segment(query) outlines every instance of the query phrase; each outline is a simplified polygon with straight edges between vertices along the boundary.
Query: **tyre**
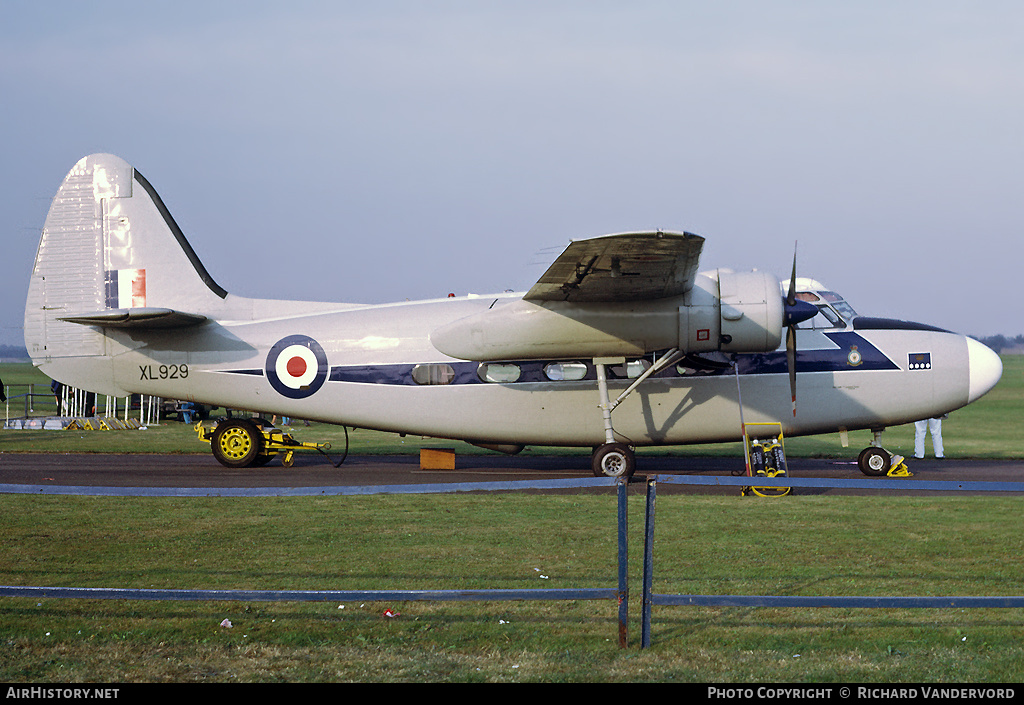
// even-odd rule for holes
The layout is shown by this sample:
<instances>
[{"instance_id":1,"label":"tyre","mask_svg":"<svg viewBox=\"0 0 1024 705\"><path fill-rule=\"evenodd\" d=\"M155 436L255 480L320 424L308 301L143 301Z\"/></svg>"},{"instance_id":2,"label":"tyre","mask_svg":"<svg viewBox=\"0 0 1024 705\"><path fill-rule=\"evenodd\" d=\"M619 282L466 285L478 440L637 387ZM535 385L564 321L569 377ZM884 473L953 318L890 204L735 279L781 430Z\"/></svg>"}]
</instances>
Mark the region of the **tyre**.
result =
<instances>
[{"instance_id":1,"label":"tyre","mask_svg":"<svg viewBox=\"0 0 1024 705\"><path fill-rule=\"evenodd\" d=\"M866 475L871 476L886 476L890 468L891 456L884 450L877 447L870 447L863 450L860 454L858 460L859 469Z\"/></svg>"},{"instance_id":2,"label":"tyre","mask_svg":"<svg viewBox=\"0 0 1024 705\"><path fill-rule=\"evenodd\" d=\"M249 467L257 463L264 450L263 436L257 424L247 419L231 419L222 422L218 425L211 440L212 449L215 457L223 466L234 468Z\"/></svg>"},{"instance_id":3,"label":"tyre","mask_svg":"<svg viewBox=\"0 0 1024 705\"><path fill-rule=\"evenodd\" d=\"M595 450L592 459L592 469L595 476L627 479L632 476L635 470L635 457L631 448L625 444L619 443L603 444Z\"/></svg>"}]
</instances>

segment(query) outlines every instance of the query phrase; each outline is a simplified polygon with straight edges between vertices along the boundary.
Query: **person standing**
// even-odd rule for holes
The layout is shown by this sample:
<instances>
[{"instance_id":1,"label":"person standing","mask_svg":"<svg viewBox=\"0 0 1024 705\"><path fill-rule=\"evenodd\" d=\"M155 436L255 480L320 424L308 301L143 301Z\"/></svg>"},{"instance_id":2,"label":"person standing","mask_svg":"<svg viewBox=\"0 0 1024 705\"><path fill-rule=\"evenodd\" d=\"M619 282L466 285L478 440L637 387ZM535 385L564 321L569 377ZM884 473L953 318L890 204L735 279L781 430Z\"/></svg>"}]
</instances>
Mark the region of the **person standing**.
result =
<instances>
[{"instance_id":1,"label":"person standing","mask_svg":"<svg viewBox=\"0 0 1024 705\"><path fill-rule=\"evenodd\" d=\"M941 430L942 419L937 417L915 422L915 458L922 459L925 457L925 440L926 436L930 431L932 439L932 444L935 455L938 459L944 458L944 451Z\"/></svg>"}]
</instances>

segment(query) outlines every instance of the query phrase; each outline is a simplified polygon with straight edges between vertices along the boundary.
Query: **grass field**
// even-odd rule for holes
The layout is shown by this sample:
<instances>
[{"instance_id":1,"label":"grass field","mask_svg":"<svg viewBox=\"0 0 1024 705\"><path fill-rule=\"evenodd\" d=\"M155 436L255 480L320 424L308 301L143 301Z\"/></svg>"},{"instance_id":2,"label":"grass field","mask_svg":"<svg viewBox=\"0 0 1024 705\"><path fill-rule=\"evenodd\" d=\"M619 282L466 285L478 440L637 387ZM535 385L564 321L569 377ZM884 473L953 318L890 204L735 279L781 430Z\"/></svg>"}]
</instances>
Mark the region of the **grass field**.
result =
<instances>
[{"instance_id":1,"label":"grass field","mask_svg":"<svg viewBox=\"0 0 1024 705\"><path fill-rule=\"evenodd\" d=\"M638 650L641 496L630 499L632 575L631 648L617 648L616 606L609 602L319 603L154 602L7 598L0 600L0 682L482 681L873 682L1019 682L1024 676L1024 610L938 610L655 608L651 649ZM614 587L616 579L615 498L608 496L521 495L242 499L0 497L5 551L0 561L1 583L95 587L283 589L424 589ZM796 497L777 499L668 496L659 499L655 579L656 592L750 594L1019 595L1024 563L1019 498Z\"/></svg>"},{"instance_id":2,"label":"grass field","mask_svg":"<svg viewBox=\"0 0 1024 705\"><path fill-rule=\"evenodd\" d=\"M902 610L655 607L651 649L637 649L643 497L630 498L631 647L617 648L616 606L610 602L428 603L263 603L0 599L0 682L508 682L1021 682L1024 678L1024 610ZM0 495L0 584L89 587L276 589L406 589L613 587L616 580L615 496L608 494L175 499ZM1024 540L1020 497L856 497L795 495L780 499L675 495L659 497L654 590L661 593L828 595L1021 595L1024 581ZM978 403L953 414L944 427L949 455L1019 458L1024 399L1022 358L1007 358L1002 383ZM0 450L57 450L64 441L79 450L209 452L183 424L168 424L143 432L0 432ZM847 455L863 446L855 436L844 450L833 436L786 441L791 454ZM356 431L351 452L405 452L400 438ZM913 439L908 429L891 429L884 441L893 450ZM682 453L731 452L728 444L718 448L671 449ZM327 427L314 426L309 440L320 440ZM423 439L405 438L416 453Z\"/></svg>"}]
</instances>

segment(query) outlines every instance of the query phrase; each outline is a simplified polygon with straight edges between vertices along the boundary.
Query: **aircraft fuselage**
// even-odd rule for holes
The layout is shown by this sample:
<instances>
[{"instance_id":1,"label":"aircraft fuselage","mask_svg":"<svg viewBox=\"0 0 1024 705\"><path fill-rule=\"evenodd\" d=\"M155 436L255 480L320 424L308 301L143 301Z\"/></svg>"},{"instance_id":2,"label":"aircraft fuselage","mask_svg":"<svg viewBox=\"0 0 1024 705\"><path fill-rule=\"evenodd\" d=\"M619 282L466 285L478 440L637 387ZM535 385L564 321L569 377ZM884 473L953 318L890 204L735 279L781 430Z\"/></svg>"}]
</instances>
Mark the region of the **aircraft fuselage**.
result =
<instances>
[{"instance_id":1,"label":"aircraft fuselage","mask_svg":"<svg viewBox=\"0 0 1024 705\"><path fill-rule=\"evenodd\" d=\"M442 325L516 299L507 295L346 307L285 318L210 321L197 327L148 333L140 346L129 331L107 331L108 358L96 358L97 372L87 376L112 379L115 393L138 393L372 429L483 442L546 445L594 446L604 439L591 360L511 360L493 364L459 360L440 354L430 342L430 332ZM677 444L734 440L740 437L740 393L746 423L781 421L787 436L890 426L946 413L971 401L969 342L963 335L894 322L870 326L797 331L799 403L795 418L790 413L785 351L735 355L738 371L680 363L646 380L615 412L615 431L634 445ZM307 384L271 383L279 356L274 346L294 335L313 339L322 353ZM581 379L550 379L544 369L552 362L588 367ZM515 381L486 381L480 367L497 364L519 376ZM608 384L613 398L633 381L613 365ZM273 302L274 306L298 311L304 304ZM258 311L261 303L247 301L238 308ZM81 366L90 358L76 358Z\"/></svg>"}]
</instances>

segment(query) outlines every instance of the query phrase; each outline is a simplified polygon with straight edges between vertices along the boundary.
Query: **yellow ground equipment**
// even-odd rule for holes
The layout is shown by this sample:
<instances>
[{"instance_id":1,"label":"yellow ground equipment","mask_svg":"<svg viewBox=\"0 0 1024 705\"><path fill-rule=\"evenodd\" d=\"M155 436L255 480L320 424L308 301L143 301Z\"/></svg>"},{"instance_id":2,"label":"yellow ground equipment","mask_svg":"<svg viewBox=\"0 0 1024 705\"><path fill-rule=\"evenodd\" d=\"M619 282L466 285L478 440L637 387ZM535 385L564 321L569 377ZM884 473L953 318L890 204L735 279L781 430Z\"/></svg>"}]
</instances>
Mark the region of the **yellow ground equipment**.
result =
<instances>
[{"instance_id":1,"label":"yellow ground equipment","mask_svg":"<svg viewBox=\"0 0 1024 705\"><path fill-rule=\"evenodd\" d=\"M764 478L784 477L788 475L788 467L785 454L782 425L778 423L752 423L743 425L746 466L746 475L753 478L759 477ZM778 497L788 495L792 489L788 487L759 487L752 486L743 488L742 492L744 496L750 492L762 497Z\"/></svg>"},{"instance_id":2,"label":"yellow ground equipment","mask_svg":"<svg viewBox=\"0 0 1024 705\"><path fill-rule=\"evenodd\" d=\"M913 475L905 463L905 457L898 455L894 455L892 458L891 466L886 475L890 477L909 477Z\"/></svg>"},{"instance_id":3,"label":"yellow ground equipment","mask_svg":"<svg viewBox=\"0 0 1024 705\"><path fill-rule=\"evenodd\" d=\"M289 468L293 465L295 452L301 450L313 450L323 453L331 448L330 443L310 443L297 441L290 433L278 428L262 418L226 418L211 426L201 422L194 427L200 440L211 443L213 454L220 463L231 468L263 466L279 455L284 466Z\"/></svg>"}]
</instances>

